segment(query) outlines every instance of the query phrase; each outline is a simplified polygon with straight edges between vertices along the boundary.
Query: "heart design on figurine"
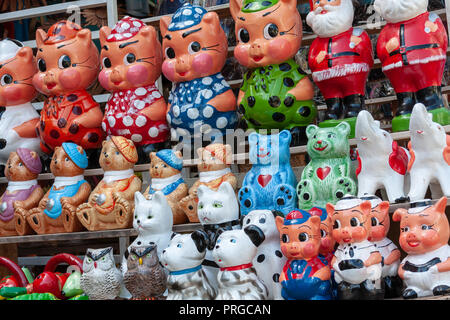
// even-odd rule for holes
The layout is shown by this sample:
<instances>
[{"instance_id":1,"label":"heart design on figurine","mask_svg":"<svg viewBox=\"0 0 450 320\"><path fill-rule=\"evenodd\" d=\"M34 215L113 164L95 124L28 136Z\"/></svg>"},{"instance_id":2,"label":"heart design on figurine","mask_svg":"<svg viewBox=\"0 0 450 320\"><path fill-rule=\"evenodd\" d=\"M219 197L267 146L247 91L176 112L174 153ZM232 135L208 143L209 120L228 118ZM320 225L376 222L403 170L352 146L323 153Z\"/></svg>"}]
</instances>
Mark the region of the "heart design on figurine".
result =
<instances>
[{"instance_id":1,"label":"heart design on figurine","mask_svg":"<svg viewBox=\"0 0 450 320\"><path fill-rule=\"evenodd\" d=\"M272 175L259 175L257 180L260 185L264 188L265 188L265 186L269 183L272 178Z\"/></svg>"},{"instance_id":2,"label":"heart design on figurine","mask_svg":"<svg viewBox=\"0 0 450 320\"><path fill-rule=\"evenodd\" d=\"M319 179L323 180L327 177L331 170L332 169L328 166L324 167L321 167L316 170L316 173Z\"/></svg>"}]
</instances>

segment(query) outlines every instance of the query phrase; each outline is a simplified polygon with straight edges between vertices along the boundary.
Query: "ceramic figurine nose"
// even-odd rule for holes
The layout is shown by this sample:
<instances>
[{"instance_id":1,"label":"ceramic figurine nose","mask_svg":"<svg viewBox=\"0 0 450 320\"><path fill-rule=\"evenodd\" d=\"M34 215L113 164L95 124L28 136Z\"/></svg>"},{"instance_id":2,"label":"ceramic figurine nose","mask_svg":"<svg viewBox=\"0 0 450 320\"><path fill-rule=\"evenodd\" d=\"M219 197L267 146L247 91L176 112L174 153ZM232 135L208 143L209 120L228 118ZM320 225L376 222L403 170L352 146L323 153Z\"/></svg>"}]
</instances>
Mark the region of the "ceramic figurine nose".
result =
<instances>
[{"instance_id":1,"label":"ceramic figurine nose","mask_svg":"<svg viewBox=\"0 0 450 320\"><path fill-rule=\"evenodd\" d=\"M317 142L318 144L322 144L322 140L318 140Z\"/></svg>"},{"instance_id":2,"label":"ceramic figurine nose","mask_svg":"<svg viewBox=\"0 0 450 320\"><path fill-rule=\"evenodd\" d=\"M163 253L167 252L166 251L165 248L162 252Z\"/></svg>"},{"instance_id":3,"label":"ceramic figurine nose","mask_svg":"<svg viewBox=\"0 0 450 320\"><path fill-rule=\"evenodd\" d=\"M219 247L219 245L215 245L217 246L214 248L218 249Z\"/></svg>"}]
</instances>

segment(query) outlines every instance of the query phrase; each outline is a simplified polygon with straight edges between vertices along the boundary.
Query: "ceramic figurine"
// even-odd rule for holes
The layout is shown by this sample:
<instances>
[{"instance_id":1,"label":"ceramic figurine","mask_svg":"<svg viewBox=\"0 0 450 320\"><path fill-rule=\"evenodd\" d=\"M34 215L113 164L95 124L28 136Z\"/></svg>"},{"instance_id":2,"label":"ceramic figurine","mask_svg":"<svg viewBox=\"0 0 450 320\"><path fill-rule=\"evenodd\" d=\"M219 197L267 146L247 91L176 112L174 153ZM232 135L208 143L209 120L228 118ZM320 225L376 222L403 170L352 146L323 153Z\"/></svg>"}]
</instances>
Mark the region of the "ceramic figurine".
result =
<instances>
[{"instance_id":1,"label":"ceramic figurine","mask_svg":"<svg viewBox=\"0 0 450 320\"><path fill-rule=\"evenodd\" d=\"M230 0L230 10L235 22L236 37L238 42L234 50L234 55L238 62L249 70L244 76L243 84L240 89L237 102L249 128L260 129L291 129L296 143L305 141L304 132L305 127L315 119L317 112L313 102L314 89L310 80L294 60L294 56L300 48L302 39L302 20L297 10L297 0L274 0L270 1L258 0Z\"/></svg>"},{"instance_id":2,"label":"ceramic figurine","mask_svg":"<svg viewBox=\"0 0 450 320\"><path fill-rule=\"evenodd\" d=\"M352 0L324 1L310 0L310 6L311 10L306 19L308 24L317 36L310 47L308 61L314 82L319 88L327 104L326 121L319 123L320 127L331 127L336 125L344 118L352 127L350 138L354 137L355 118L364 107L364 102L366 82L371 68L374 62L371 41L367 32L362 29L352 27L354 15L354 10Z\"/></svg>"},{"instance_id":3,"label":"ceramic figurine","mask_svg":"<svg viewBox=\"0 0 450 320\"><path fill-rule=\"evenodd\" d=\"M311 160L302 172L301 179L297 186L297 193L299 200L299 208L308 210L314 206L323 207L329 202L334 204L346 194L356 195L357 187L351 168L350 157L350 150L348 138L350 131L350 125L346 122L342 122L338 125L331 128L320 128L314 125L309 125L306 131L308 138L307 151Z\"/></svg>"},{"instance_id":4,"label":"ceramic figurine","mask_svg":"<svg viewBox=\"0 0 450 320\"><path fill-rule=\"evenodd\" d=\"M401 252L393 242L387 237L390 227L389 202L383 201L375 195L366 195L359 198L364 201L370 201L371 205L370 224L371 224L369 240L376 246L383 258L382 269L382 278L384 282L385 298L393 298L401 296L402 282L397 273L400 262L400 258Z\"/></svg>"},{"instance_id":5,"label":"ceramic figurine","mask_svg":"<svg viewBox=\"0 0 450 320\"><path fill-rule=\"evenodd\" d=\"M321 242L321 228L320 230L321 218L318 216L311 216L307 211L301 210L293 210L284 218L280 216L276 217L276 225L280 235L281 250L286 258L288 259L280 271L282 270L279 280L282 286L281 295L286 300L331 300L331 273L329 264L324 257L319 254Z\"/></svg>"},{"instance_id":6,"label":"ceramic figurine","mask_svg":"<svg viewBox=\"0 0 450 320\"><path fill-rule=\"evenodd\" d=\"M10 272L13 274L3 278L0 282L0 288L7 287L25 287L28 283L27 277L26 276L23 271L16 263L9 259L5 257L0 257L0 266L4 267L5 268Z\"/></svg>"},{"instance_id":7,"label":"ceramic figurine","mask_svg":"<svg viewBox=\"0 0 450 320\"><path fill-rule=\"evenodd\" d=\"M168 247L163 252L161 256L161 263L165 268L169 270L169 275L167 281L168 291L167 300L211 300L215 298L216 292L209 282L202 266L209 240L207 234L202 230L197 230L190 234L177 234L172 238Z\"/></svg>"},{"instance_id":8,"label":"ceramic figurine","mask_svg":"<svg viewBox=\"0 0 450 320\"><path fill-rule=\"evenodd\" d=\"M200 185L197 191L198 195L198 217L202 226L203 230L207 233L209 241L206 255L203 263L204 269L209 281L214 288L218 287L217 279L217 275L219 271L218 266L212 256L212 251L215 246L217 238L219 235L219 230L225 230L240 229L241 225L239 211L239 205L233 188L229 182L223 182L216 191L206 186Z\"/></svg>"},{"instance_id":9,"label":"ceramic figurine","mask_svg":"<svg viewBox=\"0 0 450 320\"><path fill-rule=\"evenodd\" d=\"M189 194L180 201L180 207L188 217L190 222L199 222L199 218L197 212L197 206L198 202L197 191L200 185L204 185L213 190L217 190L223 182L228 182L235 190L237 187L237 181L235 176L231 171L230 167L233 153L230 145L216 144L211 144L203 148L196 149L199 157L199 162L197 166L199 174L199 178L192 186L189 190Z\"/></svg>"},{"instance_id":10,"label":"ceramic figurine","mask_svg":"<svg viewBox=\"0 0 450 320\"><path fill-rule=\"evenodd\" d=\"M405 175L406 175L409 158L409 152L398 145L388 132L380 128L380 122L374 120L371 114L367 111L363 110L358 115L356 123L356 132L358 159L359 166L356 171L358 186L358 196L360 197L366 194L374 194L380 188L385 189L390 203L407 201L404 190Z\"/></svg>"},{"instance_id":11,"label":"ceramic figurine","mask_svg":"<svg viewBox=\"0 0 450 320\"><path fill-rule=\"evenodd\" d=\"M258 277L268 290L268 300L281 300L281 285L279 281L280 272L286 262L286 258L282 253L280 248L279 233L276 225L275 218L278 216L283 216L281 212L268 210L254 210L247 214L242 221L243 228L252 225L257 226L264 233L264 241L258 246L256 254L252 262Z\"/></svg>"},{"instance_id":12,"label":"ceramic figurine","mask_svg":"<svg viewBox=\"0 0 450 320\"><path fill-rule=\"evenodd\" d=\"M326 206L327 213L331 216L333 224L332 236L339 245L336 250L333 258L331 262L331 266L334 270L334 279L337 284L337 298L340 300L380 300L384 298L384 292L381 280L382 270L382 257L378 249L375 244L369 241L371 222L370 224L371 205L370 201L363 201L355 196L346 195L334 205L329 202Z\"/></svg>"},{"instance_id":13,"label":"ceramic figurine","mask_svg":"<svg viewBox=\"0 0 450 320\"><path fill-rule=\"evenodd\" d=\"M80 296L84 294L83 289L82 291L80 282L81 278L81 273L82 269L81 267L80 271L73 271L67 278L63 286L61 291L61 295L65 298L74 298L78 296Z\"/></svg>"},{"instance_id":14,"label":"ceramic figurine","mask_svg":"<svg viewBox=\"0 0 450 320\"><path fill-rule=\"evenodd\" d=\"M257 252L257 248L264 240L264 233L256 226L250 225L241 230L231 230L220 232L217 242L212 253L214 260L220 268L218 275L218 292L215 300L266 300L268 297L267 287L258 279L256 271L252 264L252 262Z\"/></svg>"},{"instance_id":15,"label":"ceramic figurine","mask_svg":"<svg viewBox=\"0 0 450 320\"><path fill-rule=\"evenodd\" d=\"M15 151L11 152L5 167L5 175L8 180L7 188L0 198L0 236L10 236L17 235L16 226L15 214L20 215L20 213L30 209L36 207L44 194L42 188L38 185L37 180L38 175L41 171L42 167L38 153L29 149L23 148L19 148ZM24 220L24 225L17 226L19 228L23 228L24 234L29 234L32 230Z\"/></svg>"},{"instance_id":16,"label":"ceramic figurine","mask_svg":"<svg viewBox=\"0 0 450 320\"><path fill-rule=\"evenodd\" d=\"M169 97L168 104L167 120L171 127L172 140L185 142L189 144L192 136L210 135L212 141L226 134L226 129L234 129L237 122L236 103L235 97L229 85L221 74L228 52L227 38L220 24L219 17L216 12L208 12L202 7L186 3L176 11L172 17L166 16L161 17L160 28L163 39L162 45L164 56L162 72L173 84Z\"/></svg>"},{"instance_id":17,"label":"ceramic figurine","mask_svg":"<svg viewBox=\"0 0 450 320\"><path fill-rule=\"evenodd\" d=\"M375 0L374 5L375 9L387 23L378 36L377 47L377 55L381 61L382 70L389 79L397 95L398 105L396 116L392 121L392 131L408 131L409 117L415 104L419 102L424 104L429 112L433 114L433 120L445 126L450 123L450 111L444 107L441 90L442 81L446 60L446 55L448 44L448 37L445 27L438 15L427 11L428 0L400 0L396 1L384 0Z\"/></svg>"},{"instance_id":18,"label":"ceramic figurine","mask_svg":"<svg viewBox=\"0 0 450 320\"><path fill-rule=\"evenodd\" d=\"M183 178L181 172L183 165L183 159L180 151L174 151L170 149L164 149L157 152L150 153L150 157L151 161L149 171L151 179L149 187L148 187L143 195L149 198L157 191L162 191L166 197L169 204L172 210L174 224L182 224L187 222L187 217L180 206L180 202L188 193L188 187Z\"/></svg>"},{"instance_id":19,"label":"ceramic figurine","mask_svg":"<svg viewBox=\"0 0 450 320\"><path fill-rule=\"evenodd\" d=\"M130 246L127 261L127 272L125 273L123 278L124 284L127 289L132 295L134 299L147 299L152 298L161 299L162 295L166 289L166 275L163 267L160 265L158 257L156 244L141 246L140 247Z\"/></svg>"},{"instance_id":20,"label":"ceramic figurine","mask_svg":"<svg viewBox=\"0 0 450 320\"><path fill-rule=\"evenodd\" d=\"M138 148L143 150L139 158L148 158L148 153L163 146L168 137L169 130L166 120L166 111L167 107L164 99L155 84L161 73L162 56L161 45L157 37L155 29L151 26L147 26L141 20L127 16L120 20L113 29L106 26L101 28L100 33L102 70L99 74L99 80L102 86L112 93L106 105L102 126L107 135L122 136L133 141Z\"/></svg>"},{"instance_id":21,"label":"ceramic figurine","mask_svg":"<svg viewBox=\"0 0 450 320\"><path fill-rule=\"evenodd\" d=\"M38 206L28 211L24 211L17 219L21 219L23 224L25 219L34 231L39 234L58 233L79 231L83 228L76 216L76 209L78 205L87 201L91 190L89 183L84 178L83 173L88 164L88 160L85 152L82 147L70 142L64 142L61 147L56 147L51 161L50 168L52 173L55 177L54 183L44 196L40 201ZM18 220L15 225L19 224ZM16 228L18 232L21 231Z\"/></svg>"},{"instance_id":22,"label":"ceramic figurine","mask_svg":"<svg viewBox=\"0 0 450 320\"><path fill-rule=\"evenodd\" d=\"M320 244L319 253L325 259L329 265L331 265L331 261L334 256L334 250L336 242L332 236L332 232L333 228L332 220L330 215L328 215L326 209L317 207L313 207L307 212L312 216L319 216L321 220L320 226L321 238Z\"/></svg>"},{"instance_id":23,"label":"ceramic figurine","mask_svg":"<svg viewBox=\"0 0 450 320\"><path fill-rule=\"evenodd\" d=\"M423 200L411 203L410 209L399 208L394 212L393 221L400 221L400 225L401 231L399 241L400 246L408 255L403 259L398 270L398 274L403 280L406 287L402 294L403 298L408 299L431 295L445 295L450 293L450 246L448 245L450 233L448 220L446 216L447 197L442 197L434 206L430 200Z\"/></svg>"},{"instance_id":24,"label":"ceramic figurine","mask_svg":"<svg viewBox=\"0 0 450 320\"><path fill-rule=\"evenodd\" d=\"M134 193L141 190L142 181L134 174L134 165L137 161L138 157L137 151L132 141L121 136L110 136L110 140L104 141L99 161L101 167L105 173L103 178L98 184L90 195L87 203L81 204L77 209L77 215L78 219L83 225L87 229L91 231L127 228L131 227L134 208Z\"/></svg>"},{"instance_id":25,"label":"ceramic figurine","mask_svg":"<svg viewBox=\"0 0 450 320\"><path fill-rule=\"evenodd\" d=\"M241 214L245 215L254 210L264 209L280 211L285 215L291 211L296 205L296 195L295 190L296 178L290 164L290 156L289 147L291 140L291 133L287 130L283 130L279 134L269 135L264 135L253 132L249 135L248 139L250 147L249 154L249 159L252 167L247 173L242 183L242 186L238 193L241 210Z\"/></svg>"},{"instance_id":26,"label":"ceramic figurine","mask_svg":"<svg viewBox=\"0 0 450 320\"><path fill-rule=\"evenodd\" d=\"M83 262L83 273L80 280L81 288L90 300L111 300L116 298L119 294L121 287L123 284L123 277L121 272L116 268L114 258L112 246L107 248L97 249L87 249L86 255Z\"/></svg>"},{"instance_id":27,"label":"ceramic figurine","mask_svg":"<svg viewBox=\"0 0 450 320\"><path fill-rule=\"evenodd\" d=\"M22 43L16 40L8 39L0 40L0 104L1 108L0 123L0 165L5 165L11 152L14 152L18 148L25 148L36 152L40 152L40 140L37 136L35 128L39 121L39 115L35 108L31 104L37 93L32 83L32 79L37 70L36 63L34 58L32 49L28 47L24 47Z\"/></svg>"},{"instance_id":28,"label":"ceramic figurine","mask_svg":"<svg viewBox=\"0 0 450 320\"><path fill-rule=\"evenodd\" d=\"M40 123L36 127L39 133L41 142L40 146L44 152L49 153L66 141L76 143L86 150L100 148L104 135L101 126L103 115L99 105L86 90L96 80L99 69L99 57L97 48L91 39L91 31L68 21L60 21L51 26L47 33L41 29L37 29L36 34L37 53L36 58L38 70L33 79L33 84L37 90L48 96L40 115Z\"/></svg>"},{"instance_id":29,"label":"ceramic figurine","mask_svg":"<svg viewBox=\"0 0 450 320\"><path fill-rule=\"evenodd\" d=\"M450 135L446 134L445 131L441 125L432 121L432 116L422 104L416 104L411 115L410 126L410 134L411 140L408 145L411 156L408 166L408 170L410 174L410 188L408 196L411 201L420 200L424 198L430 183L437 182L440 186L443 195L450 197Z\"/></svg>"}]
</instances>

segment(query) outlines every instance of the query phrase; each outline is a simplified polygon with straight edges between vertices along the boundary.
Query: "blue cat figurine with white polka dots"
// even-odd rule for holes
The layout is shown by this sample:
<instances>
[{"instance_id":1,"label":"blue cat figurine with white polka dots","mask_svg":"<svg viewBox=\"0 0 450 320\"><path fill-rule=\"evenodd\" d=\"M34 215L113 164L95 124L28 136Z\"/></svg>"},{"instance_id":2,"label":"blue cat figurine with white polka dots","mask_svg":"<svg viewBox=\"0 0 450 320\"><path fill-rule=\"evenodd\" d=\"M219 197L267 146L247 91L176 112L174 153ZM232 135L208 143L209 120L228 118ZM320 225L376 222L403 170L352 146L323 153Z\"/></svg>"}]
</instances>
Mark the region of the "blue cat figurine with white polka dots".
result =
<instances>
[{"instance_id":1,"label":"blue cat figurine with white polka dots","mask_svg":"<svg viewBox=\"0 0 450 320\"><path fill-rule=\"evenodd\" d=\"M162 67L162 72L173 84L168 101L167 120L171 127L172 140L188 143L192 137L210 136L211 141L226 134L227 129L234 129L238 119L236 111L236 99L229 85L221 74L228 52L227 36L221 27L217 12L208 12L202 7L186 3L177 10L172 17L162 17L160 21L160 28L163 39L163 45L164 61Z\"/></svg>"},{"instance_id":2,"label":"blue cat figurine with white polka dots","mask_svg":"<svg viewBox=\"0 0 450 320\"><path fill-rule=\"evenodd\" d=\"M277 210L286 215L296 207L296 195L295 190L296 178L290 164L290 155L289 146L292 138L291 133L287 130L283 130L278 134L264 135L254 132L249 135L249 157L252 167L247 173L243 181L242 186L238 193L241 210L241 215L247 215L250 211L262 209L273 210Z\"/></svg>"}]
</instances>

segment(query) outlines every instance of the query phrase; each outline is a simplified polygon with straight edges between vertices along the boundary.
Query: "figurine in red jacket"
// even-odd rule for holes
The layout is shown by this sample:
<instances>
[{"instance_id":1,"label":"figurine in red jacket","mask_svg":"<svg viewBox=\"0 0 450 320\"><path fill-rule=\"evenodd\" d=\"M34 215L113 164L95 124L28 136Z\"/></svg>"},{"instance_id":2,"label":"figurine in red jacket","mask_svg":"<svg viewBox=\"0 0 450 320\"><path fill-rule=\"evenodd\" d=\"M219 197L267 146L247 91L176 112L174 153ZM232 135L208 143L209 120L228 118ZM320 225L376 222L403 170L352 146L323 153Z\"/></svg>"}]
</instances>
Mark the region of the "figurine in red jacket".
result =
<instances>
[{"instance_id":1,"label":"figurine in red jacket","mask_svg":"<svg viewBox=\"0 0 450 320\"><path fill-rule=\"evenodd\" d=\"M374 4L376 11L387 21L387 25L382 29L377 42L377 54L381 61L383 71L389 79L397 94L398 100L398 107L396 115L392 123L393 131L401 131L408 130L409 124L409 117L415 104L419 102L424 104L433 115L435 121L446 126L450 120L449 111L443 107L441 88L442 79L446 60L446 54L448 43L447 33L441 20L436 14L427 12L428 0L376 0Z\"/></svg>"},{"instance_id":2,"label":"figurine in red jacket","mask_svg":"<svg viewBox=\"0 0 450 320\"><path fill-rule=\"evenodd\" d=\"M313 79L324 97L327 105L327 119L335 120L356 117L358 113L364 106L365 85L370 69L373 64L373 55L371 42L367 33L361 29L352 27L354 12L352 0L310 0L311 10L307 17L306 21L318 37L311 43L308 60Z\"/></svg>"}]
</instances>

